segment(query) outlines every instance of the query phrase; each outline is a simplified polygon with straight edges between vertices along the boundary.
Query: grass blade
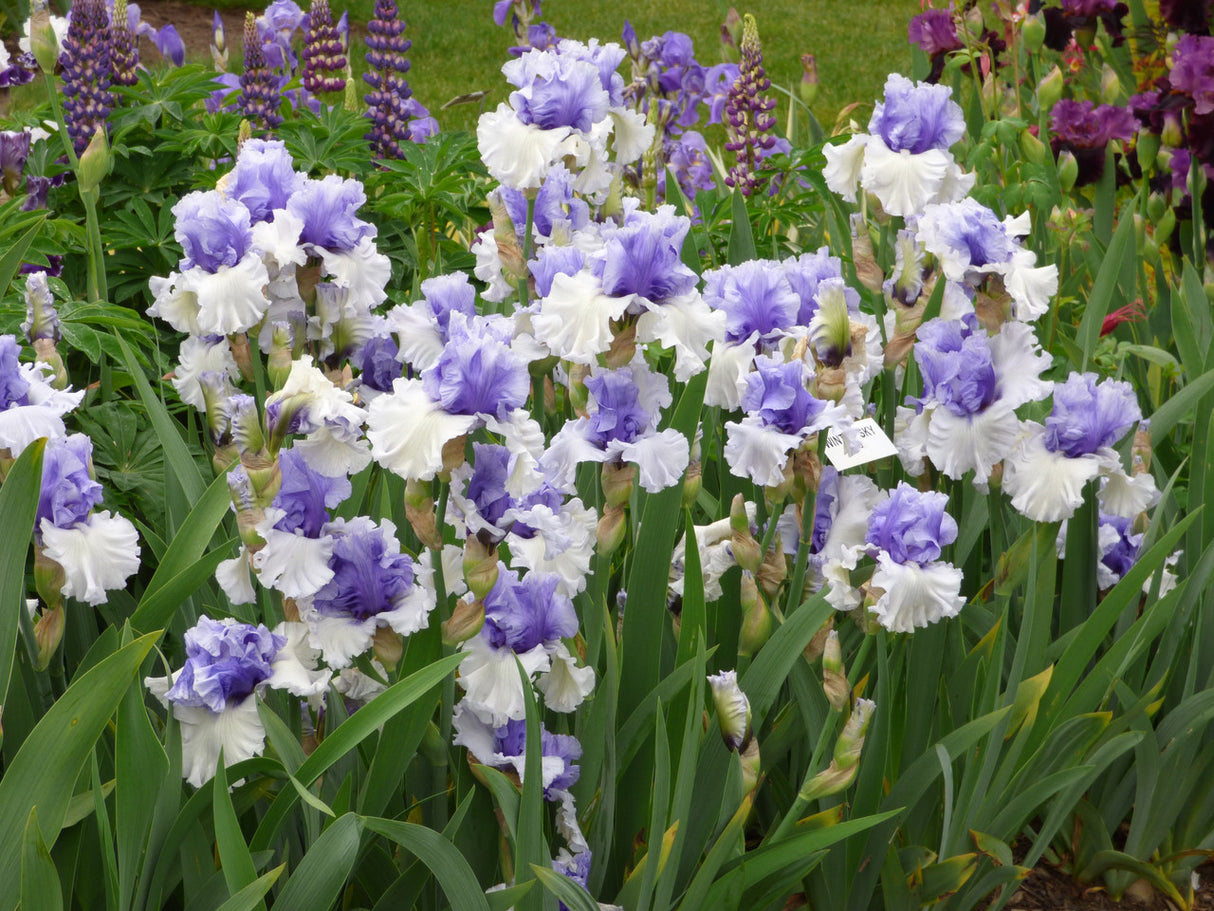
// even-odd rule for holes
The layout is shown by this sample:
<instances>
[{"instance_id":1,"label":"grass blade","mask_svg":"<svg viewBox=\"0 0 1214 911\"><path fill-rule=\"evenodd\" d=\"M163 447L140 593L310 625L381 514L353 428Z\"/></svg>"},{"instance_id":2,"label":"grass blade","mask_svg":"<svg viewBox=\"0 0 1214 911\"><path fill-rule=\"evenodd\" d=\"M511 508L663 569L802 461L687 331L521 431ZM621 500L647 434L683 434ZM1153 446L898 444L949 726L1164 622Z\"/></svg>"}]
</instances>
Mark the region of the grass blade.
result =
<instances>
[{"instance_id":1,"label":"grass blade","mask_svg":"<svg viewBox=\"0 0 1214 911\"><path fill-rule=\"evenodd\" d=\"M153 633L135 640L78 677L48 711L28 737L0 781L0 883L7 883L12 891L0 900L0 907L8 911L17 905L24 830L32 807L38 808L42 835L52 847L60 831L77 780L101 734L160 633Z\"/></svg>"},{"instance_id":2,"label":"grass blade","mask_svg":"<svg viewBox=\"0 0 1214 911\"><path fill-rule=\"evenodd\" d=\"M42 458L46 440L38 440L25 449L10 471L4 484L0 488L0 528L5 529L6 545L0 549L0 724L12 671L21 611L25 611L25 566L41 489Z\"/></svg>"}]
</instances>

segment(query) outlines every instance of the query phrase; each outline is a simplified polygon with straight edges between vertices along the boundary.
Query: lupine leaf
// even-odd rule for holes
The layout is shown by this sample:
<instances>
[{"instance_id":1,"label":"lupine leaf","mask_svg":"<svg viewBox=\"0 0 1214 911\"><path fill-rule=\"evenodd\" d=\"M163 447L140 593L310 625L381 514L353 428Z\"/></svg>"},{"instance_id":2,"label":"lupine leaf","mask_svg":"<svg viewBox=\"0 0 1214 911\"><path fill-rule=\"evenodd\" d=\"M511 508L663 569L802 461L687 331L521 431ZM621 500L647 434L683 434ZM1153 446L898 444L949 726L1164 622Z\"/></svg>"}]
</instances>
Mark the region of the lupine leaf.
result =
<instances>
[{"instance_id":1,"label":"lupine leaf","mask_svg":"<svg viewBox=\"0 0 1214 911\"><path fill-rule=\"evenodd\" d=\"M131 619L132 626L138 629L158 628L165 625L183 601L211 576L219 562L231 554L230 543L204 556L205 550L230 508L230 496L225 476L220 476L203 492L170 542Z\"/></svg>"},{"instance_id":2,"label":"lupine leaf","mask_svg":"<svg viewBox=\"0 0 1214 911\"><path fill-rule=\"evenodd\" d=\"M171 470L184 492L189 503L198 503L203 497L207 486L181 435L178 422L174 420L163 403L150 386L132 351L121 336L115 336L122 353L124 363L138 392L164 451L167 470Z\"/></svg>"}]
</instances>

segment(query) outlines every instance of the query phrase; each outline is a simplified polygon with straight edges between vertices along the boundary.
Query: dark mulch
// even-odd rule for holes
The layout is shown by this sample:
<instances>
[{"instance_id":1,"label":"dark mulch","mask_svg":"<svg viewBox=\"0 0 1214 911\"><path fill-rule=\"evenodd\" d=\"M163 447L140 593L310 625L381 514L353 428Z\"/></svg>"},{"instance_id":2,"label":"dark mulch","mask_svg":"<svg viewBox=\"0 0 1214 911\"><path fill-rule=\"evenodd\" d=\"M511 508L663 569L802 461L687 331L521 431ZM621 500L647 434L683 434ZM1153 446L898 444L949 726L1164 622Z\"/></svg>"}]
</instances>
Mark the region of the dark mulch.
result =
<instances>
[{"instance_id":1,"label":"dark mulch","mask_svg":"<svg viewBox=\"0 0 1214 911\"><path fill-rule=\"evenodd\" d=\"M1043 863L1034 869L1028 878L1017 886L1017 890L1006 907L1008 911L1181 911L1142 880L1138 881L1119 902L1115 900L1099 885L1083 886L1073 881L1070 876ZM1214 863L1198 867L1199 885L1194 898L1193 911L1214 911Z\"/></svg>"},{"instance_id":2,"label":"dark mulch","mask_svg":"<svg viewBox=\"0 0 1214 911\"><path fill-rule=\"evenodd\" d=\"M214 10L206 6L175 0L145 0L139 4L143 19L156 29L168 24L173 24L184 42L187 55L193 59L208 59L212 39ZM234 7L218 10L224 25L226 41L231 62L229 69L240 70L243 27L246 10ZM155 56L155 50L145 45L140 51L151 59Z\"/></svg>"}]
</instances>

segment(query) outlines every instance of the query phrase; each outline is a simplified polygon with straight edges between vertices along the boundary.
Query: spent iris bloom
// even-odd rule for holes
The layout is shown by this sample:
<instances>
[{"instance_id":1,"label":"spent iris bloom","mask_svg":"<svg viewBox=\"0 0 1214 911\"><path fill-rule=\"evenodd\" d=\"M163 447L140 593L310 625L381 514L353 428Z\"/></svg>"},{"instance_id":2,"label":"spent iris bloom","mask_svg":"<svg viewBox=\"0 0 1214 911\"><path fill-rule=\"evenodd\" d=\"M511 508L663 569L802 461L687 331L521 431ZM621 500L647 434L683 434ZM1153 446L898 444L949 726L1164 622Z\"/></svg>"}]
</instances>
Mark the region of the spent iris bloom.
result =
<instances>
[{"instance_id":1,"label":"spent iris bloom","mask_svg":"<svg viewBox=\"0 0 1214 911\"><path fill-rule=\"evenodd\" d=\"M1058 287L1058 269L1056 265L1036 266L1036 254L1023 246L1017 238L1028 234L1031 227L1028 213L1000 220L993 211L972 199L967 198L959 202L926 206L917 222L917 238L929 253L935 255L947 280L975 289L990 275L999 276L1012 300L1012 318L1029 322L1045 313Z\"/></svg>"},{"instance_id":2,"label":"spent iris bloom","mask_svg":"<svg viewBox=\"0 0 1214 911\"><path fill-rule=\"evenodd\" d=\"M857 185L877 197L887 214L906 217L920 213L928 204L951 202L962 199L974 184L975 175L963 173L948 150L965 135L964 118L948 87L912 82L901 75L891 74L886 81L884 101L876 103L867 134L857 134L842 145L825 146L823 150L828 162L822 173L830 189L852 202L856 200Z\"/></svg>"}]
</instances>

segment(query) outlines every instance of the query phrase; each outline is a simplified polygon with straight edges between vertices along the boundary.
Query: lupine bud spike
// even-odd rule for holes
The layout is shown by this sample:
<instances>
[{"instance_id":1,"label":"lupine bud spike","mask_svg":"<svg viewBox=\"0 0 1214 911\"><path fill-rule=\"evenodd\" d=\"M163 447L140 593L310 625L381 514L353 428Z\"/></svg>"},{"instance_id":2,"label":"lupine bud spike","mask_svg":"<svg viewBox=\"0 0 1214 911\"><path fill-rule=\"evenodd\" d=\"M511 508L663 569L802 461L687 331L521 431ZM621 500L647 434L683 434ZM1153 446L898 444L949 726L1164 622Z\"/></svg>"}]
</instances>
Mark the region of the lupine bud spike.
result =
<instances>
[{"instance_id":1,"label":"lupine bud spike","mask_svg":"<svg viewBox=\"0 0 1214 911\"><path fill-rule=\"evenodd\" d=\"M273 130L283 122L279 111L281 96L278 76L271 70L266 60L257 28L255 15L251 11L246 13L243 38L244 58L244 70L239 79L241 90L237 105L245 117L260 124L264 129Z\"/></svg>"},{"instance_id":2,"label":"lupine bud spike","mask_svg":"<svg viewBox=\"0 0 1214 911\"><path fill-rule=\"evenodd\" d=\"M80 0L74 9L63 47L63 87L65 120L77 154L81 154L93 138L98 128L103 128L113 105L113 96L109 89L112 71L109 19L104 0Z\"/></svg>"}]
</instances>

